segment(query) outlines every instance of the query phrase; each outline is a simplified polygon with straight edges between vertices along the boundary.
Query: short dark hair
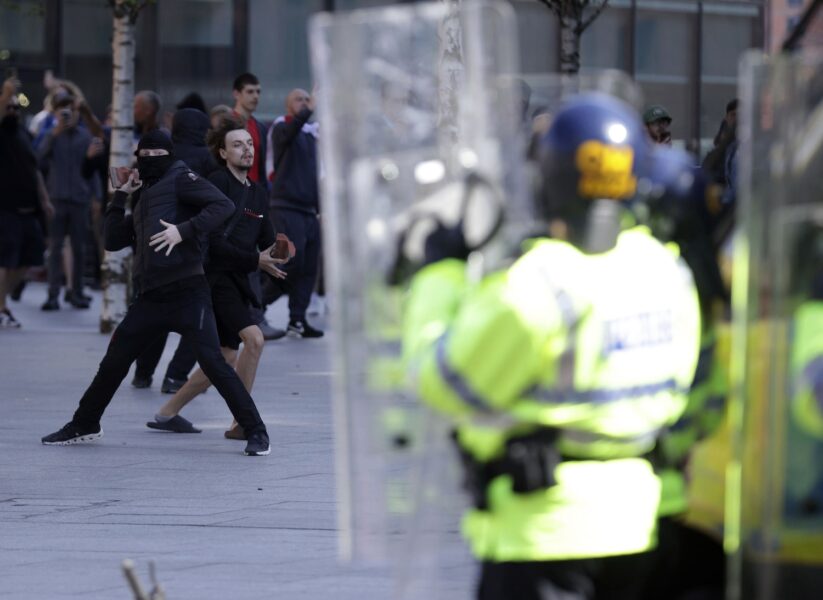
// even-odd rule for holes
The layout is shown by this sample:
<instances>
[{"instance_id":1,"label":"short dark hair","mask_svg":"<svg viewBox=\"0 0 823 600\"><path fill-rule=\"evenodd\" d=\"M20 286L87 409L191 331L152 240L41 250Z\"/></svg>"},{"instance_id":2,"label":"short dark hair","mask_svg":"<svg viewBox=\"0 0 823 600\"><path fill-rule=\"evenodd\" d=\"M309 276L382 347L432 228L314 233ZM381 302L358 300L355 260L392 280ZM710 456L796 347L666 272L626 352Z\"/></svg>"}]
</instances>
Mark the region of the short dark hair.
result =
<instances>
[{"instance_id":1,"label":"short dark hair","mask_svg":"<svg viewBox=\"0 0 823 600\"><path fill-rule=\"evenodd\" d=\"M259 81L257 77L251 73L246 72L236 77L233 84L233 89L236 91L241 92L245 86L250 85L259 85Z\"/></svg>"},{"instance_id":2,"label":"short dark hair","mask_svg":"<svg viewBox=\"0 0 823 600\"><path fill-rule=\"evenodd\" d=\"M738 109L738 99L736 98L734 99L727 103L726 108L726 114L727 114Z\"/></svg>"},{"instance_id":3,"label":"short dark hair","mask_svg":"<svg viewBox=\"0 0 823 600\"><path fill-rule=\"evenodd\" d=\"M136 93L134 97L140 97L148 101L151 106L154 115L159 115L162 108L162 102L160 97L158 93L154 91L150 90L143 90Z\"/></svg>"},{"instance_id":4,"label":"short dark hair","mask_svg":"<svg viewBox=\"0 0 823 600\"><path fill-rule=\"evenodd\" d=\"M225 139L228 133L232 131L245 129L242 122L237 118L228 114L221 121L220 125L214 129L209 129L206 136L206 144L217 162L222 166L226 166L226 162L220 155L220 149L225 149Z\"/></svg>"}]
</instances>

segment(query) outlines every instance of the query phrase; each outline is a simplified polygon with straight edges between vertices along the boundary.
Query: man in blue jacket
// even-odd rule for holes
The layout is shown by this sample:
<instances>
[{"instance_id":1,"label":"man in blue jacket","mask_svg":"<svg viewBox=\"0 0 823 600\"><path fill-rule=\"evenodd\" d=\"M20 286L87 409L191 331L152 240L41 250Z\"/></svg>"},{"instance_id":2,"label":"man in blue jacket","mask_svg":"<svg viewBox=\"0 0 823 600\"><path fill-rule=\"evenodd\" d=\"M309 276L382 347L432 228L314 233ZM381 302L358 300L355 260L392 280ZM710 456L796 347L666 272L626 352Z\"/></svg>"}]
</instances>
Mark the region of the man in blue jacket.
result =
<instances>
[{"instance_id":1,"label":"man in blue jacket","mask_svg":"<svg viewBox=\"0 0 823 600\"><path fill-rule=\"evenodd\" d=\"M89 178L93 175L93 159L103 151L102 143L94 143L91 134L84 128L79 126L79 114L74 96L65 94L56 98L54 105L57 116L57 124L45 137L39 147L38 156L42 170L47 173L47 184L50 197L55 206L56 212L49 225L50 250L48 264L48 298L41 308L46 311L58 310L60 306L58 301L62 272L62 250L65 237L70 236L74 266L71 279L66 281L66 301L76 308L88 309L91 301L83 295L83 275L85 260L85 244L88 233L88 223L92 191Z\"/></svg>"},{"instance_id":2,"label":"man in blue jacket","mask_svg":"<svg viewBox=\"0 0 823 600\"><path fill-rule=\"evenodd\" d=\"M139 180L132 171L125 183L118 189L107 211L105 229L106 250L113 251L134 245L133 280L136 298L115 332L95 377L83 396L71 421L58 431L41 439L46 445L67 445L99 439L102 435L100 421L105 410L134 360L153 341L170 330L180 333L194 345L199 364L223 397L236 420L248 435L245 455L266 455L270 453L268 433L252 399L235 372L226 362L221 353L209 287L204 275L200 239L221 226L234 211L233 203L210 183L188 169L184 163L174 159L172 141L158 129L142 136L137 149ZM125 214L126 199L140 188L131 216Z\"/></svg>"},{"instance_id":3,"label":"man in blue jacket","mask_svg":"<svg viewBox=\"0 0 823 600\"><path fill-rule=\"evenodd\" d=\"M306 338L322 337L323 333L306 322L306 313L316 281L321 247L318 183L317 127L307 123L315 108L314 98L302 89L294 89L287 97L285 118L277 120L272 127L271 135L274 164L274 176L270 201L271 217L276 231L285 233L295 244L296 256L285 269L289 277L284 280L269 280L263 291L264 304L269 304L284 294L288 294L290 319L288 326L288 335Z\"/></svg>"}]
</instances>

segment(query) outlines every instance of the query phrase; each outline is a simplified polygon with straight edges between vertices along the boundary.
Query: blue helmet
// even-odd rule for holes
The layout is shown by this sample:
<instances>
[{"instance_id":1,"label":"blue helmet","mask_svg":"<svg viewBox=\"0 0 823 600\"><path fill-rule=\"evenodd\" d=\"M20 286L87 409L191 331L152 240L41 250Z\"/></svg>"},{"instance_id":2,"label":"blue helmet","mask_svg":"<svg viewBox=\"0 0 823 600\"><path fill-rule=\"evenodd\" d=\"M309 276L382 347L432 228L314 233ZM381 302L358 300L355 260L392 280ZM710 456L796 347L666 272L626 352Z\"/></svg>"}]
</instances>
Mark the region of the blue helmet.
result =
<instances>
[{"instance_id":1,"label":"blue helmet","mask_svg":"<svg viewBox=\"0 0 823 600\"><path fill-rule=\"evenodd\" d=\"M643 195L650 195L654 197L664 197L683 200L690 199L694 194L698 185L699 172L696 159L689 152L661 145L656 145L649 154L645 165L644 172L639 175L640 180L639 189Z\"/></svg>"},{"instance_id":2,"label":"blue helmet","mask_svg":"<svg viewBox=\"0 0 823 600\"><path fill-rule=\"evenodd\" d=\"M685 151L664 146L656 145L648 156L644 172L638 177L638 206L648 207L637 212L642 221L648 219L654 233L663 240L678 239L683 236L692 237L692 231L697 228L708 228L707 197L706 179L694 156ZM643 215L647 210L649 215Z\"/></svg>"},{"instance_id":3,"label":"blue helmet","mask_svg":"<svg viewBox=\"0 0 823 600\"><path fill-rule=\"evenodd\" d=\"M540 140L538 151L543 188L537 202L541 211L548 219L560 218L572 224L582 224L593 200L627 201L635 196L639 176L644 173L651 145L637 113L631 106L614 97L601 93L588 93L571 97L555 115L550 127Z\"/></svg>"}]
</instances>

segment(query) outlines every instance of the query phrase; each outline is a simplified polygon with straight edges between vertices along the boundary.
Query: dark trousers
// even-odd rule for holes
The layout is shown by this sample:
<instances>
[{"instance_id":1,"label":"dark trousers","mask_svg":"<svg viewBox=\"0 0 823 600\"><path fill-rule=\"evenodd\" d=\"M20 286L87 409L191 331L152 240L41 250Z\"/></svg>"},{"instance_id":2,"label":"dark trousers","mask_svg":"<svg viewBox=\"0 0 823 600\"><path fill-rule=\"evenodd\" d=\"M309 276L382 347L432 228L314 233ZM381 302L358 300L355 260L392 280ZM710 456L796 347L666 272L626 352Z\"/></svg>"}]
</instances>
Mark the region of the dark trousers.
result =
<instances>
[{"instance_id":1,"label":"dark trousers","mask_svg":"<svg viewBox=\"0 0 823 600\"><path fill-rule=\"evenodd\" d=\"M89 206L58 199L55 203L55 214L49 224L49 231L50 249L48 267L49 296L58 296L61 285L62 263L62 252L65 236L69 235L73 254L73 273L71 282L67 281L66 286L71 288L73 292L79 294L83 289L83 277L85 265L85 245L88 232Z\"/></svg>"},{"instance_id":2,"label":"dark trousers","mask_svg":"<svg viewBox=\"0 0 823 600\"><path fill-rule=\"evenodd\" d=\"M251 397L236 373L226 362L221 353L208 285L204 278L202 284L164 296L162 300L149 300L144 296L137 299L113 334L107 351L91 384L82 397L73 418L75 424L94 428L100 421L105 410L135 359L149 344L170 331L177 331L193 345L198 362L206 375L224 399L236 421L249 433L265 432L266 428Z\"/></svg>"},{"instance_id":3,"label":"dark trousers","mask_svg":"<svg viewBox=\"0 0 823 600\"><path fill-rule=\"evenodd\" d=\"M649 553L587 559L538 562L483 563L477 596L478 600L639 600L643 587L650 570L651 558Z\"/></svg>"},{"instance_id":4,"label":"dark trousers","mask_svg":"<svg viewBox=\"0 0 823 600\"><path fill-rule=\"evenodd\" d=\"M663 598L667 600L720 600L724 598L726 556L720 541L671 517L663 517L658 521L658 544L653 553L654 564L643 599L648 600L657 600Z\"/></svg>"},{"instance_id":5,"label":"dark trousers","mask_svg":"<svg viewBox=\"0 0 823 600\"><path fill-rule=\"evenodd\" d=\"M263 302L266 307L286 293L289 297L289 311L291 320L303 320L315 286L321 249L320 221L316 215L293 210L278 208L271 211L272 221L277 232L286 234L295 245L296 256L282 268L288 273L286 279L277 279L266 277L263 288Z\"/></svg>"},{"instance_id":6,"label":"dark trousers","mask_svg":"<svg viewBox=\"0 0 823 600\"><path fill-rule=\"evenodd\" d=\"M257 303L262 303L262 291L263 277L269 277L259 270L257 270L249 274L250 289L257 299ZM263 322L265 318L265 312L261 305L261 307L252 306L249 308L250 314L255 323L259 324Z\"/></svg>"},{"instance_id":7,"label":"dark trousers","mask_svg":"<svg viewBox=\"0 0 823 600\"><path fill-rule=\"evenodd\" d=\"M197 360L194 346L187 341L185 337L181 337L176 350L166 370L165 377L177 380L186 380ZM152 377L158 365L167 341L168 333L164 333L139 355L136 362L136 375L148 378Z\"/></svg>"}]
</instances>

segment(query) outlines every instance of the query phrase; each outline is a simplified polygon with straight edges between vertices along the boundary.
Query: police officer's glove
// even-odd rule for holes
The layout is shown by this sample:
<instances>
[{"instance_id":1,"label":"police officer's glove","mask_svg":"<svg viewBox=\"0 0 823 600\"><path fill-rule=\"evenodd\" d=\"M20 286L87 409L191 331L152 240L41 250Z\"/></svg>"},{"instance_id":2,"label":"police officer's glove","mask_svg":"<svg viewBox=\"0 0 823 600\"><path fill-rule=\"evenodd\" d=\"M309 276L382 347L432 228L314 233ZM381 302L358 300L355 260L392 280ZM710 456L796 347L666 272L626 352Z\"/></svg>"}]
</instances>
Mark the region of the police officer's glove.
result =
<instances>
[{"instance_id":1,"label":"police officer's glove","mask_svg":"<svg viewBox=\"0 0 823 600\"><path fill-rule=\"evenodd\" d=\"M451 258L466 261L470 252L464 237L461 224L451 227L438 223L437 228L426 238L424 249L424 264L426 265L443 260Z\"/></svg>"}]
</instances>

